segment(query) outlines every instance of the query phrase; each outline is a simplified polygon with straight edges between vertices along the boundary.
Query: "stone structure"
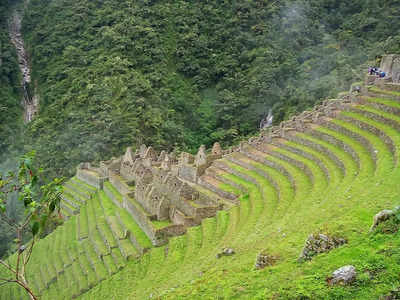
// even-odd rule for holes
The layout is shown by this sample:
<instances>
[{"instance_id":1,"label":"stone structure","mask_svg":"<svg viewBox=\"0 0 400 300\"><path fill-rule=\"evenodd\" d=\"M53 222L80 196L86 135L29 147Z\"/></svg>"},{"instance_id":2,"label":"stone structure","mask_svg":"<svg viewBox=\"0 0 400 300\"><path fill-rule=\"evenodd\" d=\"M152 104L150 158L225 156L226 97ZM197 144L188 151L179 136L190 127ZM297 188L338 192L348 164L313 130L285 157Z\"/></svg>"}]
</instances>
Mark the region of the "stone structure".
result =
<instances>
[{"instance_id":1,"label":"stone structure","mask_svg":"<svg viewBox=\"0 0 400 300\"><path fill-rule=\"evenodd\" d=\"M243 162L235 158L235 151L252 159L253 155L251 149L274 156L287 161L302 169L312 181L314 180L312 172L301 162L274 151L270 148L284 146L283 140L291 140L307 146L317 147L309 141L296 137L296 132L307 132L343 149L360 165L360 160L355 150L334 137L314 129L320 124L356 139L368 149L375 162L376 152L373 146L363 137L352 133L344 128L329 121L333 118L337 118L340 111L354 109L353 103L363 103L363 96L370 92L362 87L337 99L325 100L311 110L302 112L277 126L272 126L260 131L259 135L252 137L246 142L223 150L217 142L209 152L204 146L200 147L196 155L183 152L178 156L174 153L161 152L157 153L153 148L142 145L135 151L129 147L123 156L99 163L99 168L95 168L87 163L78 166L77 177L91 185L104 190L116 205L127 210L155 245L161 245L167 241L168 236L183 234L187 227L200 224L202 219L216 215L217 210L238 204L237 196L219 188L219 184L230 181L214 172L213 168L235 175L238 171L219 161L221 157L243 166ZM383 58L381 67L388 75L384 84L386 88L388 78L396 80L399 72L398 61L400 56L388 55ZM333 153L323 147L315 150L326 152L345 172L343 164ZM390 149L394 149L392 141L381 132L376 132L383 138ZM117 198L106 182L108 180L123 197ZM330 174L321 161L319 165L329 180ZM297 153L317 162L320 160L303 153ZM370 125L358 122L358 126L369 130ZM271 166L279 169L280 166L264 160L260 163L272 164ZM395 110L391 113L398 113L397 108L389 108ZM249 176L249 182L255 181ZM269 178L274 186L274 180ZM165 225L160 227L160 222ZM246 164L246 168L252 167ZM332 244L330 239L327 243Z\"/></svg>"},{"instance_id":2,"label":"stone structure","mask_svg":"<svg viewBox=\"0 0 400 300\"><path fill-rule=\"evenodd\" d=\"M223 207L217 199L209 197L201 188L202 184L201 176L205 174L205 170L217 159L222 157L222 150L220 144L216 143L208 154L205 147L201 146L196 156L183 152L178 161L173 153L167 153L163 151L159 154L151 147L143 145L135 152L129 147L122 157L101 162L99 168L95 168L89 163L81 163L77 169L77 178L99 189L103 189L116 205L127 210L141 228L152 241L154 245L160 245L166 242L168 237L185 233L187 226L199 225L204 218L215 216L216 212ZM122 195L122 200L117 198L110 187L104 184L107 180Z\"/></svg>"}]
</instances>

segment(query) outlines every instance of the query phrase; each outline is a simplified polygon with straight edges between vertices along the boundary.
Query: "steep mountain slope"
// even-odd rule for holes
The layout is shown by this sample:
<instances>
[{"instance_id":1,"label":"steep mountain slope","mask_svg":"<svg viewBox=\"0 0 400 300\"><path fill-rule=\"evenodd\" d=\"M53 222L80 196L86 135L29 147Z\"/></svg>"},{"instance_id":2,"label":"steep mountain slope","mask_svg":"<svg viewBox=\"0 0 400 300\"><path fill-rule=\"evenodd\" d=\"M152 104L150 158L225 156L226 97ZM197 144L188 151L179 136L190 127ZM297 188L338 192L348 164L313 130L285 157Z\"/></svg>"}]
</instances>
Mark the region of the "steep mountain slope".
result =
<instances>
[{"instance_id":1,"label":"steep mountain slope","mask_svg":"<svg viewBox=\"0 0 400 300\"><path fill-rule=\"evenodd\" d=\"M3 162L10 150L10 146L16 144L21 141L17 138L21 136L22 114L21 98L19 74L17 58L15 49L12 44L9 37L8 22L8 15L12 1L0 1L0 88L0 161Z\"/></svg>"},{"instance_id":2,"label":"steep mountain slope","mask_svg":"<svg viewBox=\"0 0 400 300\"><path fill-rule=\"evenodd\" d=\"M341 99L329 101L274 129L250 140L239 147L223 151L223 157L215 160L191 186L199 186L199 192L217 200L225 209L216 213L215 217L203 219L200 226L189 227L184 235L169 238L168 244L154 248L137 214L150 214L148 208L132 212L129 205L140 206L138 198L134 200L132 191L142 188L140 180L133 185L126 181L123 167L132 158L128 153L117 163L113 160L97 169L82 165L76 175L87 183L75 178L67 182L63 204L63 213L69 220L39 243L33 255L29 279L43 299L71 299L80 295L80 299L355 299L375 299L396 290L400 265L398 222L394 219L394 227L383 228L374 233L369 232L373 215L383 209L392 208L399 204L400 196L399 178L400 122L400 86L387 85L383 88L372 86L350 101ZM322 233L346 238L347 244L306 262L297 262L305 240L311 233ZM355 265L358 275L352 286L329 286L326 281L333 271L342 266ZM135 158L139 162L160 170L165 167L145 146L143 152ZM259 271L254 268L255 259L260 252L273 256L273 265ZM2 289L0 299L19 298L25 299L19 288ZM227 194L236 194L240 202L238 206L227 205ZM223 247L232 247L235 255L216 257ZM152 216L154 228L164 228L174 224L156 221ZM144 174L139 164L133 167L135 171ZM113 173L119 163L121 167L119 176ZM178 172L179 179L187 176Z\"/></svg>"},{"instance_id":3,"label":"steep mountain slope","mask_svg":"<svg viewBox=\"0 0 400 300\"><path fill-rule=\"evenodd\" d=\"M333 96L358 76L360 65L386 51L396 51L398 47L399 8L395 1L342 1L338 3L330 1L235 1L231 2L177 1L47 1L32 0L24 20L24 33L33 64L33 80L37 81L42 101L40 116L29 128L29 144L37 150L42 164L49 175L73 174L75 165L80 162L98 160L121 154L122 149L129 145L151 144L157 149L177 149L193 152L202 144L209 146L217 140L224 145L231 144L256 131L261 117L272 107L277 123L296 111L302 111L326 96Z\"/></svg>"}]
</instances>

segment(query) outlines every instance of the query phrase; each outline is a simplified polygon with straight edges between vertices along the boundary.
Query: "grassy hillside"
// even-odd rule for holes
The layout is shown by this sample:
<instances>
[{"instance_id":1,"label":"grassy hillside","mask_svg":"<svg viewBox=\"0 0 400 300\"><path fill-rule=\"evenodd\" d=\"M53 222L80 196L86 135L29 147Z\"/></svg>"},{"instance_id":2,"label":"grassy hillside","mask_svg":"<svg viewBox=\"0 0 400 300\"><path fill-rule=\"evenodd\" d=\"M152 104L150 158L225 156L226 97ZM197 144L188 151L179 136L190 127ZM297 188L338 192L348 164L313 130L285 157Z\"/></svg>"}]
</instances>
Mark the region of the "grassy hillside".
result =
<instances>
[{"instance_id":1,"label":"grassy hillside","mask_svg":"<svg viewBox=\"0 0 400 300\"><path fill-rule=\"evenodd\" d=\"M41 163L49 175L72 175L77 162L105 159L118 154L128 145L150 144L159 149L178 149L195 152L201 144L211 145L216 140L228 146L257 131L260 118L273 107L276 122L313 105L322 98L336 95L338 91L348 88L350 80L355 80L359 76L361 66L369 60L375 60L375 55L398 50L399 8L394 1L342 1L338 3L330 1L235 1L231 2L177 1L54 1L31 0L24 21L24 34L32 59L34 80L38 85L41 98L41 115L30 125L27 143L37 150Z\"/></svg>"},{"instance_id":2,"label":"grassy hillside","mask_svg":"<svg viewBox=\"0 0 400 300\"><path fill-rule=\"evenodd\" d=\"M210 167L219 179L217 188L239 194L240 205L218 213L216 217L205 219L200 226L189 228L187 234L170 239L167 245L154 249L130 216L114 204L121 197L109 182L101 192L76 179L67 182L63 204L63 214L70 217L63 225L39 243L33 255L29 279L44 299L128 299L376 299L397 289L400 284L398 277L400 251L399 223L396 218L371 233L372 217L381 210L393 208L400 203L399 171L400 135L400 93L383 90L373 87L367 95L361 96L358 104L349 104L333 119L326 119L323 125L312 124L306 132L292 132L284 138L275 139L258 147L247 145L240 151L225 156ZM349 243L327 253L318 255L308 262L297 262L306 238L312 233L324 233L345 238ZM350 286L328 286L326 280L335 269L348 264L354 265L358 273L356 281ZM277 258L274 265L261 270L254 269L255 258L261 251ZM19 289L1 288L0 300L23 296ZM231 256L216 257L223 247L232 247L236 253Z\"/></svg>"}]
</instances>

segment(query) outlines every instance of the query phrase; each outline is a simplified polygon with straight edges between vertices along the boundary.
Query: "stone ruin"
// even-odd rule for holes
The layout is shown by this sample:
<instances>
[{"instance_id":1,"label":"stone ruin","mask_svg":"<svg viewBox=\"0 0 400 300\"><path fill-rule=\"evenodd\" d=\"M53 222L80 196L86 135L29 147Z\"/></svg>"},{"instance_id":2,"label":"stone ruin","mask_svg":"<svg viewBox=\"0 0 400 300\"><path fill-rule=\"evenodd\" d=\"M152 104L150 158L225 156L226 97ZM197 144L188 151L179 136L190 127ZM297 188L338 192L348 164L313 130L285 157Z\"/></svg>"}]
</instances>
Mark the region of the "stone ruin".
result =
<instances>
[{"instance_id":1,"label":"stone ruin","mask_svg":"<svg viewBox=\"0 0 400 300\"><path fill-rule=\"evenodd\" d=\"M206 151L205 147L201 146L196 155L184 152L180 153L179 157L174 153L168 153L164 151L157 153L153 148L143 145L135 151L128 147L123 156L102 162L98 168L94 167L89 163L79 164L76 177L99 189L103 189L115 204L127 210L155 245L160 245L166 242L169 236L177 235L185 233L187 227L200 224L202 219L214 216L218 210L226 208L226 200L238 205L237 196L224 191L204 179L213 172L208 172L208 168L214 164L218 167L216 161L235 152L246 152L247 144L257 149L265 144L273 144L281 139L289 139L295 132L309 132L314 130L315 126L327 124L331 119L337 117L340 111L348 109L354 103L362 102L362 96L369 92L363 87L355 92L351 91L338 99L325 100L319 105L314 106L312 110L305 111L285 121L281 122L279 126L272 126L260 131L259 135L252 137L247 141L223 150L219 143L215 143L210 151ZM381 67L389 76L384 80L399 80L400 68L400 55L388 55L383 57ZM119 201L105 183L108 181L121 193L123 200ZM163 222L168 225L162 227L154 226L154 222Z\"/></svg>"},{"instance_id":2,"label":"stone ruin","mask_svg":"<svg viewBox=\"0 0 400 300\"><path fill-rule=\"evenodd\" d=\"M247 144L257 147L262 144L273 143L273 139L281 139L294 132L304 132L312 129L312 124L322 124L335 116L345 105L350 104L353 100L349 98L326 100L309 111L305 111L278 125L260 131L259 135L251 138L247 141L223 150L219 143L215 143L210 151L206 151L205 146L201 146L196 155L184 152L177 157L175 153L168 153L164 151L157 153L153 148L143 145L134 152L129 146L123 156L106 161L100 162L100 167L94 167L89 163L81 163L77 169L77 178L99 189L103 189L116 205L127 210L146 234L152 241L155 246L165 244L169 236L184 234L187 227L199 225L202 219L214 216L218 210L224 209L224 202L210 196L207 190L224 198L233 204L237 204L237 196L227 193L208 183L203 179L207 174L206 170L217 160L234 152L243 152ZM119 201L105 183L109 181L122 196L123 202ZM155 222L166 222L166 226L159 228L153 224Z\"/></svg>"},{"instance_id":3,"label":"stone ruin","mask_svg":"<svg viewBox=\"0 0 400 300\"><path fill-rule=\"evenodd\" d=\"M158 154L153 148L143 145L134 152L130 146L122 157L112 159L108 161L101 162L99 168L94 167L89 163L81 163L77 169L77 178L99 189L103 189L116 205L125 209L130 213L141 228L149 237L155 245L160 245L166 242L167 237L185 233L185 229L190 226L200 225L202 219L214 216L218 210L222 209L222 204L217 200L200 191L197 187L202 187L201 177L213 161L222 157L222 150L219 144L215 143L209 154L203 145L195 156L188 153L182 152L178 158L172 153L162 152ZM123 198L121 203L104 183L108 181L119 191ZM163 222L168 225L160 229L154 226L153 222Z\"/></svg>"},{"instance_id":4,"label":"stone ruin","mask_svg":"<svg viewBox=\"0 0 400 300\"><path fill-rule=\"evenodd\" d=\"M175 153L168 153L164 151L157 153L153 148L143 145L135 151L129 147L123 156L106 161L100 162L100 167L94 167L89 163L81 163L77 169L77 178L99 189L103 189L116 205L127 210L141 228L152 241L154 245L161 245L165 243L169 236L184 234L187 227L199 225L202 219L214 216L218 210L224 209L227 201L238 205L237 196L223 191L203 178L210 174L205 171L217 160L234 152L244 151L246 144L257 146L264 143L272 143L273 139L280 139L295 131L302 132L309 130L312 124L321 124L327 119L335 117L338 111L346 104L352 101L348 99L336 99L334 100L326 100L320 105L315 107L310 111L305 111L289 120L283 122L278 126L273 126L261 131L259 136L253 137L237 146L223 150L219 143L215 143L210 151L206 151L205 146L201 146L196 155L184 152L177 157ZM122 202L116 198L115 194L111 191L106 182L110 182L122 196ZM155 226L156 222L163 222L168 225L163 227ZM221 199L210 196L209 192L221 197Z\"/></svg>"}]
</instances>

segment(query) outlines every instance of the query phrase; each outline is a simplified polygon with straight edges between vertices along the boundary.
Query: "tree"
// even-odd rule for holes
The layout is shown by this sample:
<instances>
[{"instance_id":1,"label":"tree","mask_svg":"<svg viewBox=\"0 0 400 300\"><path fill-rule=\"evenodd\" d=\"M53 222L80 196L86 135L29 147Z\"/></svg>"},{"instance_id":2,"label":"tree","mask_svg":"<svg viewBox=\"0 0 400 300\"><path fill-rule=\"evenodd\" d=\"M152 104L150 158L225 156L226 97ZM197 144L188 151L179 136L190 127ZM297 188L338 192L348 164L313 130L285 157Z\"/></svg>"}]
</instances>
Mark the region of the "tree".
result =
<instances>
[{"instance_id":1,"label":"tree","mask_svg":"<svg viewBox=\"0 0 400 300\"><path fill-rule=\"evenodd\" d=\"M27 292L31 299L39 299L35 295L26 278L26 271L35 243L45 231L49 224L60 218L60 203L62 192L62 179L57 178L46 184L42 184L41 174L41 170L36 168L33 163L35 153L31 152L21 157L17 173L10 172L6 175L0 174L0 221L6 223L15 234L16 252L16 261L12 263L8 261L0 259L0 265L7 270L6 274L11 274L5 278L0 278L0 286L13 283L17 284ZM9 202L13 195L17 195L17 199L23 204L24 212L24 216L18 220L10 216L8 212ZM24 244L27 237L29 242Z\"/></svg>"}]
</instances>

